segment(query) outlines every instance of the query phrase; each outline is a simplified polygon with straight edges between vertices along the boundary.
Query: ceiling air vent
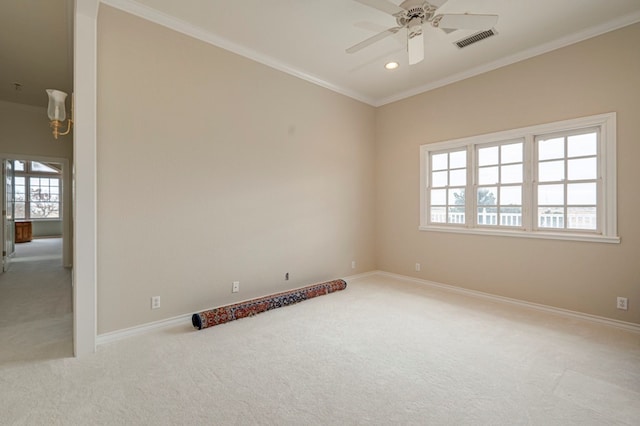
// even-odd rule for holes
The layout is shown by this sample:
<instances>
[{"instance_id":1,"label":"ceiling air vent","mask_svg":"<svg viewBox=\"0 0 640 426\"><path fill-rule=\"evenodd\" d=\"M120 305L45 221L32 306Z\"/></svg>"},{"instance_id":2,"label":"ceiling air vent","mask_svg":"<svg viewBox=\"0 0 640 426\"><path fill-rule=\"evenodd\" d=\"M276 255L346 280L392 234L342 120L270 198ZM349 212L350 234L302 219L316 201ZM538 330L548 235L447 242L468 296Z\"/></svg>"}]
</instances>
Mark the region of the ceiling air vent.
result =
<instances>
[{"instance_id":1,"label":"ceiling air vent","mask_svg":"<svg viewBox=\"0 0 640 426\"><path fill-rule=\"evenodd\" d=\"M485 30L460 40L456 41L455 43L459 48L463 48L480 41L490 37L496 35L497 33L495 29L491 29L489 30Z\"/></svg>"}]
</instances>

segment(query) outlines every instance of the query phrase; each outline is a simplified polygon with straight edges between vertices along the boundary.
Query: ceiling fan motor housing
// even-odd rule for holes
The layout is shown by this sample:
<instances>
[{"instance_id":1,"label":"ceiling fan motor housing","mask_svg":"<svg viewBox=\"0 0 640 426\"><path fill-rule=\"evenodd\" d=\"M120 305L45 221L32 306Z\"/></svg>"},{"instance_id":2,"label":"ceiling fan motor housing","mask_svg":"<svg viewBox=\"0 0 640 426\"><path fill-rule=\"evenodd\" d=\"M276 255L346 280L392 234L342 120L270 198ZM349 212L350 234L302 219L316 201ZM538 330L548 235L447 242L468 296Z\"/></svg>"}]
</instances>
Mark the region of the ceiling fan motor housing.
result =
<instances>
[{"instance_id":1,"label":"ceiling fan motor housing","mask_svg":"<svg viewBox=\"0 0 640 426\"><path fill-rule=\"evenodd\" d=\"M405 9L403 12L396 15L396 20L399 26L406 27L411 27L416 25L420 25L432 19L435 12L436 8L428 3L418 0L407 0L400 5L401 8Z\"/></svg>"}]
</instances>

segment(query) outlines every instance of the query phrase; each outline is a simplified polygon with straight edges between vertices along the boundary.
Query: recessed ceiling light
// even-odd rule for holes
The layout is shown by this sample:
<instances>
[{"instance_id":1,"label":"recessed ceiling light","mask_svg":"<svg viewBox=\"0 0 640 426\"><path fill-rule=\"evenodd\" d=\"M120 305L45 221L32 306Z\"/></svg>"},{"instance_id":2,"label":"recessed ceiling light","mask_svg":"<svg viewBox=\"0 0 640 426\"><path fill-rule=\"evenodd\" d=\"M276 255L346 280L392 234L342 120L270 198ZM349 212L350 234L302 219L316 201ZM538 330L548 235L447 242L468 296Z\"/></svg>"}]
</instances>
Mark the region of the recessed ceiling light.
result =
<instances>
[{"instance_id":1,"label":"recessed ceiling light","mask_svg":"<svg viewBox=\"0 0 640 426\"><path fill-rule=\"evenodd\" d=\"M395 62L387 62L384 67L388 70L393 70L399 67L399 63Z\"/></svg>"}]
</instances>

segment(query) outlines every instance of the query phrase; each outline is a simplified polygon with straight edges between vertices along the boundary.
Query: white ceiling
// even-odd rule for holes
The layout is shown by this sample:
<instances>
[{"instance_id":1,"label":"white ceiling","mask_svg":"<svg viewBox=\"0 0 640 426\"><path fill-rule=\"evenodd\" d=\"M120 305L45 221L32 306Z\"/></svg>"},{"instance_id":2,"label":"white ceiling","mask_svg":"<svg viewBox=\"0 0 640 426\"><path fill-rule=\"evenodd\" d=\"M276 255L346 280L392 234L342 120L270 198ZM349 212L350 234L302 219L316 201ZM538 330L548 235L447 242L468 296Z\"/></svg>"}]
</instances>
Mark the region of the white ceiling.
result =
<instances>
[{"instance_id":1,"label":"white ceiling","mask_svg":"<svg viewBox=\"0 0 640 426\"><path fill-rule=\"evenodd\" d=\"M47 107L48 98L45 89L54 88L68 92L72 92L73 82L73 0L2 0L0 7L0 100L16 103ZM20 90L16 90L14 83L21 83Z\"/></svg>"},{"instance_id":2,"label":"white ceiling","mask_svg":"<svg viewBox=\"0 0 640 426\"><path fill-rule=\"evenodd\" d=\"M495 28L497 35L460 50L452 43L475 32L460 30L449 34L425 24L425 60L417 65L408 66L405 42L407 33L402 31L354 54L345 54L345 49L385 29L396 26L395 18L352 0L103 0L104 4L119 8L373 105L381 105L520 60L640 21L640 0L448 0L437 13L475 13L500 15ZM70 0L3 0L0 16L0 99L23 103L46 105L45 85L71 91L71 37ZM382 65L393 60L401 64L397 70L387 72ZM21 93L16 93L12 84L15 80L24 84ZM398 5L402 0L388 0Z\"/></svg>"},{"instance_id":3,"label":"white ceiling","mask_svg":"<svg viewBox=\"0 0 640 426\"><path fill-rule=\"evenodd\" d=\"M640 0L449 0L436 13L465 13L498 14L497 35L461 50L451 43L476 32L459 30L447 35L441 30L425 25L425 61L409 67L406 52L406 32L402 30L393 36L353 54L346 54L345 49L385 29L397 26L392 16L352 0L156 0L102 0L107 4L120 7L280 69L310 80L373 105L380 105L565 45L617 28L640 21ZM393 71L384 70L383 64L392 60L399 62L400 68ZM403 0L389 0L398 5Z\"/></svg>"}]
</instances>

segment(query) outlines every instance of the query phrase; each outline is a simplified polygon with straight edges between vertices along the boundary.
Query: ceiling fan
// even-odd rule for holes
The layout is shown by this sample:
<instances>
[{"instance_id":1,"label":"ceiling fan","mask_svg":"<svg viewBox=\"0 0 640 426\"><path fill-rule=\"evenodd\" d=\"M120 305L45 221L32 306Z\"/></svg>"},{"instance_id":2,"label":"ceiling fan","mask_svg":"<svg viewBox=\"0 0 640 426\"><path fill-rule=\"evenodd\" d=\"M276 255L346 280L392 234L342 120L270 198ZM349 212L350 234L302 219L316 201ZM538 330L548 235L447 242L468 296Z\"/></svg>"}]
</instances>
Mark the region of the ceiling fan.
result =
<instances>
[{"instance_id":1,"label":"ceiling fan","mask_svg":"<svg viewBox=\"0 0 640 426\"><path fill-rule=\"evenodd\" d=\"M423 0L405 0L399 6L386 0L354 0L356 1L389 14L396 18L397 26L390 28L367 39L347 49L346 53L352 54L405 28L407 29L407 47L410 65L416 64L424 60L424 47L423 24L427 23L448 33L457 29L486 30L491 28L497 23L498 15L475 14L436 14L437 9L443 5L448 0L432 0L428 2Z\"/></svg>"}]
</instances>

